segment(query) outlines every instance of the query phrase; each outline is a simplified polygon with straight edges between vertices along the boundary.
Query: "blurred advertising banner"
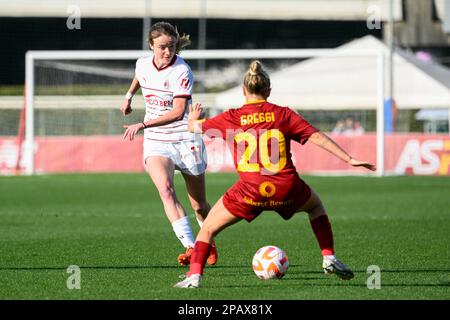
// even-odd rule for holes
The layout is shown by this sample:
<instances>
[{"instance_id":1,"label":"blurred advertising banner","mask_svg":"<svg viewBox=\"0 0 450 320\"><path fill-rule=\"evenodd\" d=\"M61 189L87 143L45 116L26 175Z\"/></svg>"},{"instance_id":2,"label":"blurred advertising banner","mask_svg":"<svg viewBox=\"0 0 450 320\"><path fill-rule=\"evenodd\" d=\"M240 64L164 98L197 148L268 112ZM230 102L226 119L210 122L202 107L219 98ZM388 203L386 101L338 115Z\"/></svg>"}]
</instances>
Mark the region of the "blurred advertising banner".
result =
<instances>
[{"instance_id":1,"label":"blurred advertising banner","mask_svg":"<svg viewBox=\"0 0 450 320\"><path fill-rule=\"evenodd\" d=\"M57 136L37 137L35 142L36 146L35 163L36 173L108 172L140 172L144 170L142 158L142 136L138 136L134 141L125 141L119 136ZM393 133L385 135L385 166L386 174L405 175L435 175L450 176L450 135L408 134ZM291 150L294 162L300 174L364 174L369 172L359 168L353 168L327 152L312 144L308 143L301 145L293 142ZM356 158L376 163L376 134L370 133L352 136L330 135L335 141ZM231 154L222 139L205 140L208 158L208 172L235 172ZM23 169L23 163L17 159L19 149L17 137L0 137L0 175L11 175Z\"/></svg>"}]
</instances>

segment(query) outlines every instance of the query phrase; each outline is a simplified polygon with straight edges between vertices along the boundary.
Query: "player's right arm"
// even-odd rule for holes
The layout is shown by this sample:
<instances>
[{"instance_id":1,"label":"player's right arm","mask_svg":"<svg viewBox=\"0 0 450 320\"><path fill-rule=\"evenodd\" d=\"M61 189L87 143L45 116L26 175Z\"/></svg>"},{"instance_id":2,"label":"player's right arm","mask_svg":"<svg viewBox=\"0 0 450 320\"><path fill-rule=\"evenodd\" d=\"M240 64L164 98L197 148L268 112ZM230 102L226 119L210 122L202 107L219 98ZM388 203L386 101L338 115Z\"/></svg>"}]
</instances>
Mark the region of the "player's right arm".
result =
<instances>
[{"instance_id":1,"label":"player's right arm","mask_svg":"<svg viewBox=\"0 0 450 320\"><path fill-rule=\"evenodd\" d=\"M132 111L131 105L132 99L132 98L137 91L140 87L139 81L138 81L136 77L134 77L126 95L124 100L120 109L123 115L127 115L131 113Z\"/></svg>"}]
</instances>

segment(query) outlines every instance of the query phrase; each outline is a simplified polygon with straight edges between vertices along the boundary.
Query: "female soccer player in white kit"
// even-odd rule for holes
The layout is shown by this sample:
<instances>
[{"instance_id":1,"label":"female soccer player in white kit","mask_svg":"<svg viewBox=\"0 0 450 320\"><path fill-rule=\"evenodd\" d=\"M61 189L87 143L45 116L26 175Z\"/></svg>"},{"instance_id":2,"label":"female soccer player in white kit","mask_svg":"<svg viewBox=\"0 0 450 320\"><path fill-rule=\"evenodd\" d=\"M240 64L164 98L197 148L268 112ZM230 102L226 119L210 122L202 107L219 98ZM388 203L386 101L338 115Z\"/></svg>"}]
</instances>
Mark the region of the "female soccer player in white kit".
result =
<instances>
[{"instance_id":1,"label":"female soccer player in white kit","mask_svg":"<svg viewBox=\"0 0 450 320\"><path fill-rule=\"evenodd\" d=\"M149 46L153 52L152 56L140 58L136 64L135 75L121 108L123 115L127 115L132 112L131 103L133 96L140 87L145 101L145 117L143 122L124 126L125 130L123 139L133 140L135 136L140 130L144 130L143 159L145 168L159 192L167 216L176 235L186 249L183 253L178 256L178 262L182 265L188 265L194 245L194 239L188 216L177 198L174 187L174 170L180 170L185 181L190 202L200 226L210 210L210 206L206 199L204 172L206 168L205 149L201 138L196 139L194 134L187 130L188 107L190 103L194 79L189 65L177 54L184 47L190 44L189 36L184 35L180 37L176 28L166 22L158 22L151 27L149 34ZM208 259L208 264L213 265L217 263L217 251L215 246Z\"/></svg>"}]
</instances>

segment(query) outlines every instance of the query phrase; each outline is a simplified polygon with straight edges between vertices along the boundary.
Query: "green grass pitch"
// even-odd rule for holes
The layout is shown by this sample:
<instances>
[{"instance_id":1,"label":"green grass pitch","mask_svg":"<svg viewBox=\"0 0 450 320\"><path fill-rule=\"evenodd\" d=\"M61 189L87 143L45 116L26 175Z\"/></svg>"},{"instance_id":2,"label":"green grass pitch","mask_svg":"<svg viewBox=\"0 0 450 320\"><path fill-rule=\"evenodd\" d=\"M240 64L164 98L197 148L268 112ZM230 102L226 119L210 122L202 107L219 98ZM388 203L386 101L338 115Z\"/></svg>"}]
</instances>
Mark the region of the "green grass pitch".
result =
<instances>
[{"instance_id":1,"label":"green grass pitch","mask_svg":"<svg viewBox=\"0 0 450 320\"><path fill-rule=\"evenodd\" d=\"M299 214L287 222L272 212L266 212L250 224L242 221L221 233L217 239L220 256L218 266L206 268L202 288L195 290L176 289L172 286L187 269L177 265L176 257L183 250L165 216L157 193L149 178L143 174L130 174L49 175L24 177L0 177L0 299L159 299L163 300L232 299L279 300L328 299L450 299L450 179L446 177L329 177L307 176L303 177L321 196L332 222L337 256L354 270L355 278L348 282L322 273L320 251L305 214ZM289 258L290 266L287 275L281 280L262 281L255 276L251 268L252 257L258 248L270 244L277 245L285 250ZM237 178L236 174L207 174L208 199L213 204ZM198 232L198 226L189 207L182 177L176 174L177 195L188 210L194 230ZM368 289L367 282L370 275L366 269L373 264L381 269L381 289ZM66 271L69 265L80 266L80 289L67 289L67 281L71 275Z\"/></svg>"}]
</instances>

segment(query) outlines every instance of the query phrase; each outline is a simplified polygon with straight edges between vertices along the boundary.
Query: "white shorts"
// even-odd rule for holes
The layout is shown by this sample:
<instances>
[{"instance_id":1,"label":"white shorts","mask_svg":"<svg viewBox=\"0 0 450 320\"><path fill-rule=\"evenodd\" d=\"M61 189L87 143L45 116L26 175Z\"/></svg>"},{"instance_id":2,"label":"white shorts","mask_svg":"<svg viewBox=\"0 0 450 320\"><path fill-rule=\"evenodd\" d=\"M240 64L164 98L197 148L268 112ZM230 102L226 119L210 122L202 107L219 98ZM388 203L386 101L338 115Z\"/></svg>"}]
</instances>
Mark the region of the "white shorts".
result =
<instances>
[{"instance_id":1,"label":"white shorts","mask_svg":"<svg viewBox=\"0 0 450 320\"><path fill-rule=\"evenodd\" d=\"M143 148L143 159L144 167L147 158L151 156L159 156L169 158L175 163L175 169L187 174L196 176L204 173L207 165L206 149L202 139L193 141L167 142L160 142L148 139L144 139Z\"/></svg>"}]
</instances>

